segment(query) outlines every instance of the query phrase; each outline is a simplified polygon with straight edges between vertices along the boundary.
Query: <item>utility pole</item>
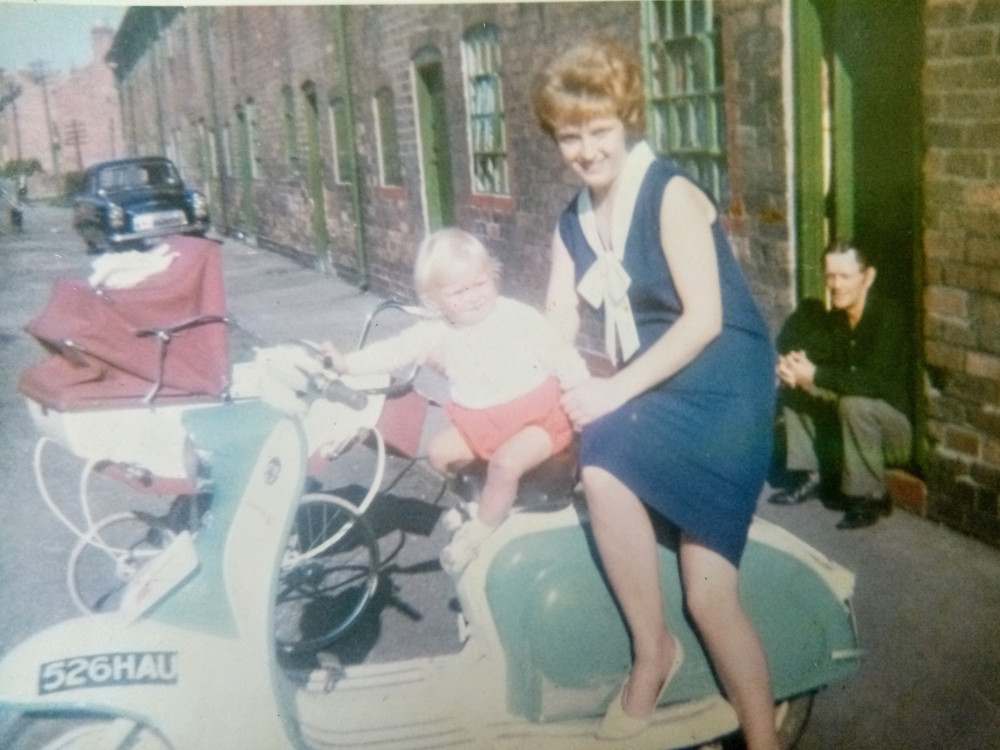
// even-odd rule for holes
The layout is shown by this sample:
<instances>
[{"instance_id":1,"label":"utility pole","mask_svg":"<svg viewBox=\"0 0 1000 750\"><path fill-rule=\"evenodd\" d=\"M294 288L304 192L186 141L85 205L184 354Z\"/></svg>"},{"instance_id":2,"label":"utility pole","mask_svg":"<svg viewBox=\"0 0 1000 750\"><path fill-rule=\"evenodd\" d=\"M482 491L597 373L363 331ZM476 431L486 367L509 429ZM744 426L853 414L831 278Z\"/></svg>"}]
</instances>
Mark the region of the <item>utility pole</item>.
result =
<instances>
[{"instance_id":1,"label":"utility pole","mask_svg":"<svg viewBox=\"0 0 1000 750\"><path fill-rule=\"evenodd\" d=\"M46 121L47 132L50 148L54 174L58 177L61 172L59 161L59 145L57 136L53 129L48 95L47 82L49 75L46 62L38 60L29 64L33 81L42 88L43 102Z\"/></svg>"},{"instance_id":2,"label":"utility pole","mask_svg":"<svg viewBox=\"0 0 1000 750\"><path fill-rule=\"evenodd\" d=\"M66 139L67 145L74 147L76 156L77 168L78 171L83 171L83 165L81 149L81 145L86 143L86 132L85 125L78 120L74 119L69 124L68 131L66 135Z\"/></svg>"}]
</instances>

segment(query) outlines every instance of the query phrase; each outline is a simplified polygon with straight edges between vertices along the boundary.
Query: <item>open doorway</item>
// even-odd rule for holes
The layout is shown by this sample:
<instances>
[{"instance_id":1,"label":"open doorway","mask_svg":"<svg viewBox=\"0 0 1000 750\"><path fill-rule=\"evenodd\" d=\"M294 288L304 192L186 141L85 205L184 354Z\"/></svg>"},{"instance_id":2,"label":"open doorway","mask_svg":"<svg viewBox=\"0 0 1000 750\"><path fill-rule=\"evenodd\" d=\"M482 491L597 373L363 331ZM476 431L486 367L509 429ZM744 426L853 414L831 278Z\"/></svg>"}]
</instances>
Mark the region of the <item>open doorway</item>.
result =
<instances>
[{"instance_id":1,"label":"open doorway","mask_svg":"<svg viewBox=\"0 0 1000 750\"><path fill-rule=\"evenodd\" d=\"M921 184L922 139L920 83L923 38L920 0L796 0L792 2L792 37L795 110L794 117L797 266L797 292L799 300L824 295L822 252L833 238L849 238L869 251L878 269L877 291L894 298L908 311L916 352L921 352L921 291L922 287ZM918 462L923 428L921 401L915 393ZM912 363L915 388L921 381L919 360Z\"/></svg>"},{"instance_id":2,"label":"open doorway","mask_svg":"<svg viewBox=\"0 0 1000 750\"><path fill-rule=\"evenodd\" d=\"M454 203L448 134L443 70L439 51L433 48L423 48L414 58L414 85L419 138L420 159L424 204L425 222L429 232L451 224L453 220Z\"/></svg>"}]
</instances>

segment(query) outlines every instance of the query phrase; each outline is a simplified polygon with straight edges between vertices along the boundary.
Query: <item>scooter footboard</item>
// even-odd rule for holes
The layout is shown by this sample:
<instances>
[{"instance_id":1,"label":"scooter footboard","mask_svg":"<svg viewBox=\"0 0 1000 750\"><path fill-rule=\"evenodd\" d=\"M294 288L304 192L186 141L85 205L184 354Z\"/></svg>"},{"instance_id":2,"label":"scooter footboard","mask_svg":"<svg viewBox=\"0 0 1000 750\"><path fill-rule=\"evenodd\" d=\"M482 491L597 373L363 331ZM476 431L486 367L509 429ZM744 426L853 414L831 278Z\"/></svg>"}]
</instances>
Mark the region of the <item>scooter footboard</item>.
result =
<instances>
[{"instance_id":1,"label":"scooter footboard","mask_svg":"<svg viewBox=\"0 0 1000 750\"><path fill-rule=\"evenodd\" d=\"M485 594L507 665L507 699L510 712L536 722L601 716L631 666L628 632L600 571L588 526L568 525L515 535L493 555L485 581ZM846 679L858 668L860 654L849 600L852 575L790 535L768 529L752 533L741 567L741 595L745 606L762 639L772 673L776 701L781 700ZM664 703L695 700L719 693L720 689L711 666L685 612L675 549L660 545L660 568L667 624L682 642L686 655L684 665L667 692Z\"/></svg>"}]
</instances>

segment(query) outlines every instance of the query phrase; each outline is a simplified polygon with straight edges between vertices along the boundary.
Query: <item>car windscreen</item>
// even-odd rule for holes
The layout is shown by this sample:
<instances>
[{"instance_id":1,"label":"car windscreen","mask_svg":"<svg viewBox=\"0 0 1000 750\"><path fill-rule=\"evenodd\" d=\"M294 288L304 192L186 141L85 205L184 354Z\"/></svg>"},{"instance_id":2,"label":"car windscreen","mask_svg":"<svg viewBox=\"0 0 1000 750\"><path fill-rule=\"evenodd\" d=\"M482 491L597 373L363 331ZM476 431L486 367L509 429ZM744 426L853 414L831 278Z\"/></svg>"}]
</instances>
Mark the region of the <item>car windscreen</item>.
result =
<instances>
[{"instance_id":1,"label":"car windscreen","mask_svg":"<svg viewBox=\"0 0 1000 750\"><path fill-rule=\"evenodd\" d=\"M107 191L116 191L133 189L151 186L175 185L179 183L179 178L172 164L164 162L150 162L152 163L119 165L102 169L97 176L97 188Z\"/></svg>"}]
</instances>

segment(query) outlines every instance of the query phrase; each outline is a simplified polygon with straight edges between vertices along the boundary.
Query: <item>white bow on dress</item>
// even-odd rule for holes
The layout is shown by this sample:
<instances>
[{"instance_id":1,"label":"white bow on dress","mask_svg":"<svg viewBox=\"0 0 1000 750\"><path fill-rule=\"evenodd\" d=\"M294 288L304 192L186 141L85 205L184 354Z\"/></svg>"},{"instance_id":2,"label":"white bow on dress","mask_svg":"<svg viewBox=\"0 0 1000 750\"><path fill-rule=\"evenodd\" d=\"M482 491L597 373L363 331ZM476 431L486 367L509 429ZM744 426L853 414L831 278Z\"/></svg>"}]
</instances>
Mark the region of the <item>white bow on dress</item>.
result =
<instances>
[{"instance_id":1,"label":"white bow on dress","mask_svg":"<svg viewBox=\"0 0 1000 750\"><path fill-rule=\"evenodd\" d=\"M583 188L578 195L577 208L583 233L596 255L596 259L577 286L578 293L595 309L605 306L605 347L611 362L618 363L618 345L624 359L630 358L639 348L638 333L627 292L632 281L622 263L627 239L640 189L646 172L656 157L646 141L635 144L626 158L612 208L611 227L611 249L605 246L597 230L596 219L588 188Z\"/></svg>"}]
</instances>

